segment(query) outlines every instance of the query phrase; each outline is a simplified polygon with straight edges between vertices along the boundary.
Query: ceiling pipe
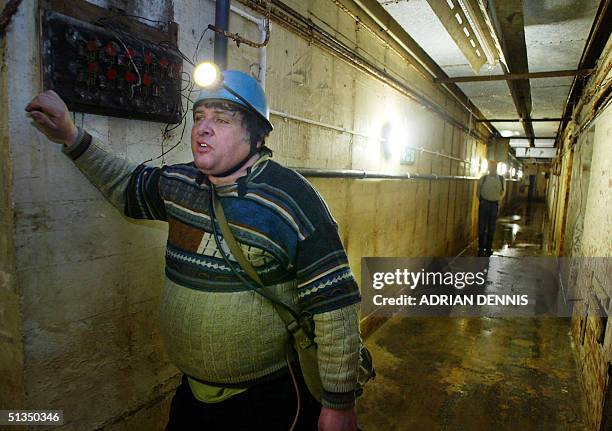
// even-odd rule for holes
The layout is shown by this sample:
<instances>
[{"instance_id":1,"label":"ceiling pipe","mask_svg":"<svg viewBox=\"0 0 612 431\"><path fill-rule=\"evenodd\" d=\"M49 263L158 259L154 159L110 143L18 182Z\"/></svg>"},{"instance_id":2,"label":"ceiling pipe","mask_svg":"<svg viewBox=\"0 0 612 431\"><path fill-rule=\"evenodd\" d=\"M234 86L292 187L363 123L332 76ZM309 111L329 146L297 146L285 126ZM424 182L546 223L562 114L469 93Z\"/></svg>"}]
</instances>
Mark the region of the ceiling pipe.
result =
<instances>
[{"instance_id":1,"label":"ceiling pipe","mask_svg":"<svg viewBox=\"0 0 612 431\"><path fill-rule=\"evenodd\" d=\"M515 74L529 74L527 52L524 30L523 0L490 0L490 12L493 23L496 28L498 38L507 64L501 63L504 75ZM525 134L530 141L530 146L534 147L534 132L530 118L532 106L530 81L526 78L516 80L506 80L519 117L524 120L522 124Z\"/></svg>"},{"instance_id":2,"label":"ceiling pipe","mask_svg":"<svg viewBox=\"0 0 612 431\"><path fill-rule=\"evenodd\" d=\"M227 70L227 63L228 41L226 36L219 32L215 32L214 47L214 63L222 70ZM217 0L215 8L215 25L218 29L228 31L229 29L230 0Z\"/></svg>"},{"instance_id":3,"label":"ceiling pipe","mask_svg":"<svg viewBox=\"0 0 612 431\"><path fill-rule=\"evenodd\" d=\"M410 180L478 180L480 177L464 176L452 176L446 175L401 173L391 174L373 171L357 170L344 170L322 169L292 167L290 168L307 177L330 178L372 179Z\"/></svg>"},{"instance_id":4,"label":"ceiling pipe","mask_svg":"<svg viewBox=\"0 0 612 431\"><path fill-rule=\"evenodd\" d=\"M399 92L415 101L425 108L439 116L452 125L481 141L486 141L487 137L482 135L479 131L465 125L446 111L446 109L416 91L403 81L394 77L388 72L336 38L330 33L318 26L310 19L305 17L298 12L279 0L270 0L272 4L271 17L281 24L310 42L318 45L329 51L333 55L346 61L358 69L375 77ZM263 0L238 0L243 4L257 11L264 10Z\"/></svg>"},{"instance_id":5,"label":"ceiling pipe","mask_svg":"<svg viewBox=\"0 0 612 431\"><path fill-rule=\"evenodd\" d=\"M563 118L531 118L527 120L528 119L503 119L491 118L487 118L486 122L487 121L488 121L492 123L507 122L522 122L526 121L535 122L557 122L563 120ZM484 121L480 119L479 119L474 120L477 122Z\"/></svg>"},{"instance_id":6,"label":"ceiling pipe","mask_svg":"<svg viewBox=\"0 0 612 431\"><path fill-rule=\"evenodd\" d=\"M352 2L372 20L380 29L373 30L373 34L380 33L381 30L404 50L414 62L415 67L421 69L429 74L428 78L433 80L438 77L443 78L448 76L429 56L388 13L376 0L352 0ZM477 118L484 118L484 116L474 104L465 95L460 88L453 83L443 84L447 94L452 97L464 108L472 115ZM352 16L354 15L343 4L345 0L332 0L341 8ZM499 135L498 131L489 123L485 121L483 123L492 135ZM368 25L358 15L355 20L362 25L368 27Z\"/></svg>"},{"instance_id":7,"label":"ceiling pipe","mask_svg":"<svg viewBox=\"0 0 612 431\"><path fill-rule=\"evenodd\" d=\"M231 4L230 10L248 21L253 23L257 25L260 33L260 39L263 43L266 37L265 18L258 18L235 6ZM266 86L266 79L267 57L267 47L263 46L261 49L260 61L259 82L265 92Z\"/></svg>"},{"instance_id":8,"label":"ceiling pipe","mask_svg":"<svg viewBox=\"0 0 612 431\"><path fill-rule=\"evenodd\" d=\"M443 78L437 78L433 81L439 83L477 82L500 81L518 80L544 78L572 76L582 76L591 74L595 69L581 69L579 70L566 70L541 72L525 73L511 73L503 75L470 76L453 77Z\"/></svg>"},{"instance_id":9,"label":"ceiling pipe","mask_svg":"<svg viewBox=\"0 0 612 431\"><path fill-rule=\"evenodd\" d=\"M595 67L599 58L603 51L610 36L612 29L609 24L612 20L612 0L601 0L598 10L579 63L578 69ZM563 113L564 120L559 124L555 146L561 147L564 132L573 114L573 111L581 96L585 85L585 81L576 76L571 85L569 94L566 100Z\"/></svg>"}]
</instances>

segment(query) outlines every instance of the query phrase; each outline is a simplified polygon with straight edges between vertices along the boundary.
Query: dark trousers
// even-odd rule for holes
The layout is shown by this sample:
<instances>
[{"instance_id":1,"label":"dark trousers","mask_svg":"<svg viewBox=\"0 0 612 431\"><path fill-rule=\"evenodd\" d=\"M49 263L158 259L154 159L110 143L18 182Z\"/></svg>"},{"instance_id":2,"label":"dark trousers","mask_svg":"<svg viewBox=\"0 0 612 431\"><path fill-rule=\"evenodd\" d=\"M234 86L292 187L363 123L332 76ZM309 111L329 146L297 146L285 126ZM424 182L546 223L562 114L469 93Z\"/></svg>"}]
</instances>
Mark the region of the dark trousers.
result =
<instances>
[{"instance_id":1,"label":"dark trousers","mask_svg":"<svg viewBox=\"0 0 612 431\"><path fill-rule=\"evenodd\" d=\"M478 236L479 246L479 253L486 252L490 253L492 249L492 244L495 231L498 208L498 203L481 199L479 206L479 232Z\"/></svg>"},{"instance_id":2,"label":"dark trousers","mask_svg":"<svg viewBox=\"0 0 612 431\"><path fill-rule=\"evenodd\" d=\"M169 420L165 431L188 431L192 430L203 431L229 430L233 431L248 430L287 431L293 422L296 411L296 391L291 377L288 373L286 376L276 380L256 385L241 393L219 403L211 404L202 403L193 396L186 377L184 375L180 386L177 389L171 404ZM295 431L316 431L321 406L309 393L299 369L299 365L295 364L292 368L296 374L300 391L300 414Z\"/></svg>"}]
</instances>

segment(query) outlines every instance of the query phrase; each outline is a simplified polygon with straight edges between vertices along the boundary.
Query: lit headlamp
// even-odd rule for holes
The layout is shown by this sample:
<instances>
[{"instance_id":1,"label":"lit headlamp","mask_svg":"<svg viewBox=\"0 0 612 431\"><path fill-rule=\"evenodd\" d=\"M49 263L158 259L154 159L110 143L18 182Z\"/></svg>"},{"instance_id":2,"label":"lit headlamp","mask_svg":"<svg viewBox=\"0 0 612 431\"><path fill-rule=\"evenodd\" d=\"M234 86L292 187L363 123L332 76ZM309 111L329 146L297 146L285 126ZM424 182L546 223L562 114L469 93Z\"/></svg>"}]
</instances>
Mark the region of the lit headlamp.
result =
<instances>
[{"instance_id":1,"label":"lit headlamp","mask_svg":"<svg viewBox=\"0 0 612 431\"><path fill-rule=\"evenodd\" d=\"M197 85L203 88L211 89L220 87L223 83L223 76L218 66L211 62L202 62L197 65L194 70L193 75L194 80Z\"/></svg>"}]
</instances>

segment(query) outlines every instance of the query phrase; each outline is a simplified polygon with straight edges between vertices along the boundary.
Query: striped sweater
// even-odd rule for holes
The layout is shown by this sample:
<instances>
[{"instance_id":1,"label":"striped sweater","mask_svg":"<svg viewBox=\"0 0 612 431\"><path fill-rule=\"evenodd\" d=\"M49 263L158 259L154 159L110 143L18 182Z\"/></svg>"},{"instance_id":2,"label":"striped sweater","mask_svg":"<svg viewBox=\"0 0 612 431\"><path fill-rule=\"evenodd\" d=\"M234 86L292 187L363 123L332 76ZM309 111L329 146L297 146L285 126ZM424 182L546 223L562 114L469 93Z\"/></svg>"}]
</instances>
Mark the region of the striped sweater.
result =
<instances>
[{"instance_id":1,"label":"striped sweater","mask_svg":"<svg viewBox=\"0 0 612 431\"><path fill-rule=\"evenodd\" d=\"M128 217L167 221L169 228L166 255L166 281L162 295L160 321L163 342L170 358L177 367L187 374L210 384L244 387L269 378L286 367L286 347L289 337L282 321L269 302L243 285L221 257L214 240L210 214L210 187L207 179L192 163L158 167L138 166L112 154L108 147L81 130L79 138L73 146L63 149L101 193ZM256 269L266 287L287 304L314 315L320 374L324 386L323 405L334 408L346 408L353 405L358 362L359 336L357 311L360 295L337 231L337 225L322 198L303 177L264 156L237 183L216 188L232 231L246 256ZM221 238L221 245L233 261L227 244Z\"/></svg>"}]
</instances>

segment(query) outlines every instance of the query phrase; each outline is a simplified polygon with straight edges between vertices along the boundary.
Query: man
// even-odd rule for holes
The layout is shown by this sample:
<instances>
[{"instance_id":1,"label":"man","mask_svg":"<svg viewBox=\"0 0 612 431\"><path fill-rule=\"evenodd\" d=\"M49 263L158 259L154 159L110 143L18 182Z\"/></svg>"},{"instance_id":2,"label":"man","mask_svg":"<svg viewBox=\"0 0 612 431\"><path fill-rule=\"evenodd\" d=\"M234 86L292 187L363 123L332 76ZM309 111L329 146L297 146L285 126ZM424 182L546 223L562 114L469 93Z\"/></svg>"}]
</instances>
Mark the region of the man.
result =
<instances>
[{"instance_id":1,"label":"man","mask_svg":"<svg viewBox=\"0 0 612 431\"><path fill-rule=\"evenodd\" d=\"M487 257L492 255L492 246L498 212L499 202L505 196L505 187L504 178L497 174L497 162L493 160L488 162L488 173L480 178L478 182L479 212L479 230L478 239L479 243L478 256L483 257Z\"/></svg>"},{"instance_id":2,"label":"man","mask_svg":"<svg viewBox=\"0 0 612 431\"><path fill-rule=\"evenodd\" d=\"M265 147L265 138L272 129L266 97L256 80L240 71L224 71L224 86L201 92L193 105L194 121L191 136L193 162L159 168L136 165L112 154L106 146L73 124L65 104L53 90L38 95L26 108L36 125L49 139L64 144L63 150L107 199L128 217L168 221L169 229L166 256L166 280L162 296L160 320L163 341L171 361L185 374L172 402L167 430L215 429L228 430L250 429L289 430L300 407L295 430L354 431L357 427L354 405L359 346L358 311L359 293L337 232L337 226L322 198L302 176L270 160L271 151ZM307 391L297 364L295 352L286 348L290 335L271 303L242 283L225 262L216 245L211 210L211 193L216 193L235 238L267 288L287 304L314 316L319 368L324 391L321 405ZM232 254L222 241L225 255ZM231 256L235 268L241 268Z\"/></svg>"}]
</instances>

